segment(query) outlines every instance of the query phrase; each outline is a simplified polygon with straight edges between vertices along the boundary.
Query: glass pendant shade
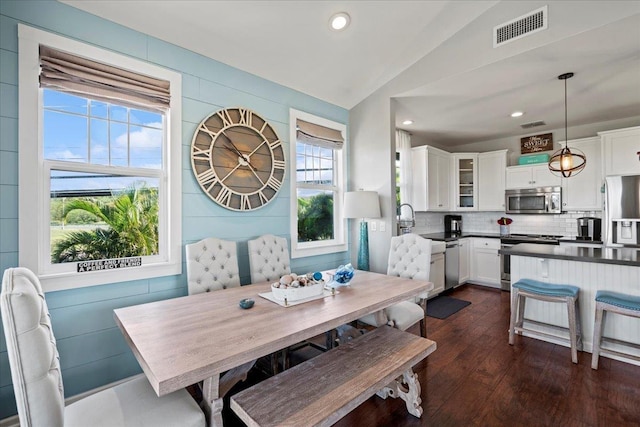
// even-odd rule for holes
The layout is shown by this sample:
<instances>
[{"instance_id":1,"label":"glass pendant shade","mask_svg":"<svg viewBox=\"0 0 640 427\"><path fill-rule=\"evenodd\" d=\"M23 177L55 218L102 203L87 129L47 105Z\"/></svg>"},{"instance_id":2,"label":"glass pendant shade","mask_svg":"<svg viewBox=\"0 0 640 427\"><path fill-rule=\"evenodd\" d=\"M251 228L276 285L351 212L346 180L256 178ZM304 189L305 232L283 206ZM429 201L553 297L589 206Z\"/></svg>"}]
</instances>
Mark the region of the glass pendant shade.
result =
<instances>
[{"instance_id":1,"label":"glass pendant shade","mask_svg":"<svg viewBox=\"0 0 640 427\"><path fill-rule=\"evenodd\" d=\"M576 149L570 149L566 146L563 148L555 152L550 158L548 167L550 171L567 178L575 175L582 171L586 165L586 156L580 151Z\"/></svg>"},{"instance_id":2,"label":"glass pendant shade","mask_svg":"<svg viewBox=\"0 0 640 427\"><path fill-rule=\"evenodd\" d=\"M555 152L549 160L548 167L551 172L557 175L567 178L576 175L584 169L586 165L586 156L579 150L575 149L571 150L568 146L568 134L567 130L568 126L567 113L567 79L573 77L574 73L566 73L559 76L557 78L564 81L564 87L565 125L565 147Z\"/></svg>"}]
</instances>

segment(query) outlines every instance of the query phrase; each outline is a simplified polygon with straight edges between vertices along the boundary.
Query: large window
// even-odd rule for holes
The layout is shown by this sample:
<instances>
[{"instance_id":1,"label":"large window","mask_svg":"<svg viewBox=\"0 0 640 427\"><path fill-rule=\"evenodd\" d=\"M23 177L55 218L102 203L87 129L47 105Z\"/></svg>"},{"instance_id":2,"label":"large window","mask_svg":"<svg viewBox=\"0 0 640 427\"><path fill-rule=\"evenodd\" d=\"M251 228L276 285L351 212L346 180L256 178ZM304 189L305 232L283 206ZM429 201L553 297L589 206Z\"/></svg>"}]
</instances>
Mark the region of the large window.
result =
<instances>
[{"instance_id":1,"label":"large window","mask_svg":"<svg viewBox=\"0 0 640 427\"><path fill-rule=\"evenodd\" d=\"M24 26L19 26L19 58L22 72L19 79L20 117L20 263L38 274L46 291L181 273L180 167L181 145L181 76L172 71Z\"/></svg>"},{"instance_id":2,"label":"large window","mask_svg":"<svg viewBox=\"0 0 640 427\"><path fill-rule=\"evenodd\" d=\"M291 228L292 258L328 253L345 251L345 221L342 214L344 187L344 137L346 133L345 125L331 121L299 111L291 110L290 116L291 134L291 162L293 170L291 176L292 197L291 208L292 223Z\"/></svg>"}]
</instances>

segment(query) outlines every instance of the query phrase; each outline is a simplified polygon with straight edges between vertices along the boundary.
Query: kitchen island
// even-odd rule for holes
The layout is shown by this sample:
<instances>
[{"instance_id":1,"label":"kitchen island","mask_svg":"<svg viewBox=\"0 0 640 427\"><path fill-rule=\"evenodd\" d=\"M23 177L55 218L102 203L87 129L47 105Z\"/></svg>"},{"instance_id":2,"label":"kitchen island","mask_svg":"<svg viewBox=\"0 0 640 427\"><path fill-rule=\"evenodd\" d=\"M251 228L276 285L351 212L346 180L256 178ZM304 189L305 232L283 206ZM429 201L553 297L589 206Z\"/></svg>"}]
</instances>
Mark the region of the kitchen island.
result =
<instances>
[{"instance_id":1,"label":"kitchen island","mask_svg":"<svg viewBox=\"0 0 640 427\"><path fill-rule=\"evenodd\" d=\"M511 285L524 277L550 283L575 285L580 288L579 300L584 350L591 353L595 312L595 295L598 290L607 290L640 296L640 249L621 248L567 247L552 245L519 244L512 247L501 249L500 253L510 255L511 263ZM544 325L547 324L568 327L566 305L527 300L524 318L538 322L530 327L557 336L557 330ZM609 314L605 323L604 336L616 339L640 344L640 321L636 318L613 314ZM617 344L611 344L611 349L631 353L640 356L640 351ZM548 341L564 345L562 342L549 338ZM624 359L624 361L636 364L640 363Z\"/></svg>"}]
</instances>

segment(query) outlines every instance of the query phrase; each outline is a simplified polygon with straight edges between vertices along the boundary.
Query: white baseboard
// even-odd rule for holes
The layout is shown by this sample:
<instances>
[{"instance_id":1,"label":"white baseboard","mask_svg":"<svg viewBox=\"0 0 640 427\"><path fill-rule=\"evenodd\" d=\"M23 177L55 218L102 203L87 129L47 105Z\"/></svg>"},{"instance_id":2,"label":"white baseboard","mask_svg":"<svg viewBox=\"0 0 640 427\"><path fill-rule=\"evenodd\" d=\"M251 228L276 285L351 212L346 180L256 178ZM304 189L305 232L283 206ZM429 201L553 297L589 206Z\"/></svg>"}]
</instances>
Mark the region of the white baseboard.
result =
<instances>
[{"instance_id":1,"label":"white baseboard","mask_svg":"<svg viewBox=\"0 0 640 427\"><path fill-rule=\"evenodd\" d=\"M538 336L529 334L525 330L521 335L531 338L540 340L548 342L569 348L571 346L565 341L561 341L561 338L555 339L552 337L542 338ZM581 357L586 357L587 363L590 364L591 356L593 352L593 346L592 342L584 339L583 336L583 350L584 356L578 356ZM604 357L638 366L640 366L640 361L638 361L628 358L621 357L616 355L605 354L601 354L600 357L602 358Z\"/></svg>"},{"instance_id":2,"label":"white baseboard","mask_svg":"<svg viewBox=\"0 0 640 427\"><path fill-rule=\"evenodd\" d=\"M82 393L69 397L65 399L65 406L69 405L77 401L96 393L101 391L135 379L140 377L145 374L139 374L134 376L130 377L105 385ZM0 420L0 427L20 427L19 418L17 415L1 419Z\"/></svg>"}]
</instances>

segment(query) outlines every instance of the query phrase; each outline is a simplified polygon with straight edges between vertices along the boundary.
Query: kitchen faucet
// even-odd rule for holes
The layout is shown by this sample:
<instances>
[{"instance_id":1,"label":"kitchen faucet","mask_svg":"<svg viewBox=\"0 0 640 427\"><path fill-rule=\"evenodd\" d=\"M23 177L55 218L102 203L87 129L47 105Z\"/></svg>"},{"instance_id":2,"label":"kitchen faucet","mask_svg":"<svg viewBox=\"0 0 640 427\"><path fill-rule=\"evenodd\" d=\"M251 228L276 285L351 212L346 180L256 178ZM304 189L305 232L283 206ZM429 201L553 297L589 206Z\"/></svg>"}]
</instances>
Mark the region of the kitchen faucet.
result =
<instances>
[{"instance_id":1,"label":"kitchen faucet","mask_svg":"<svg viewBox=\"0 0 640 427\"><path fill-rule=\"evenodd\" d=\"M404 203L399 205L397 209L397 234L399 235L404 234L408 234L412 232L412 229L415 225L415 213L413 208L409 203ZM411 219L402 219L402 209L405 205L410 209L411 213Z\"/></svg>"}]
</instances>

